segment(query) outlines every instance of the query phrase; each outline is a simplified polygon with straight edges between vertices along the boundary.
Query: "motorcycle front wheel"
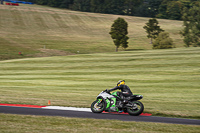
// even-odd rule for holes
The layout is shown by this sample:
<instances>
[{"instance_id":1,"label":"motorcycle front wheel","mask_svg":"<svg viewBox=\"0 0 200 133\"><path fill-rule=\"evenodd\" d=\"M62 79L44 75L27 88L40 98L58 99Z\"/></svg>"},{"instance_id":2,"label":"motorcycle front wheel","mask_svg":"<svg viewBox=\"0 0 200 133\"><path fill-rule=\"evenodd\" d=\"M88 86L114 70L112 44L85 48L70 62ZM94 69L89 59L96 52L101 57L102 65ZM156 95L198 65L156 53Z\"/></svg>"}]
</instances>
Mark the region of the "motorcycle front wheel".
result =
<instances>
[{"instance_id":1,"label":"motorcycle front wheel","mask_svg":"<svg viewBox=\"0 0 200 133\"><path fill-rule=\"evenodd\" d=\"M105 102L103 101L105 100L99 100L99 99L95 101L91 104L91 111L94 113L101 113L105 110L106 106Z\"/></svg>"},{"instance_id":2,"label":"motorcycle front wheel","mask_svg":"<svg viewBox=\"0 0 200 133\"><path fill-rule=\"evenodd\" d=\"M129 108L127 108L127 113L128 111L129 115L136 116L140 115L143 111L144 109L144 105L139 101L132 101L133 106Z\"/></svg>"}]
</instances>

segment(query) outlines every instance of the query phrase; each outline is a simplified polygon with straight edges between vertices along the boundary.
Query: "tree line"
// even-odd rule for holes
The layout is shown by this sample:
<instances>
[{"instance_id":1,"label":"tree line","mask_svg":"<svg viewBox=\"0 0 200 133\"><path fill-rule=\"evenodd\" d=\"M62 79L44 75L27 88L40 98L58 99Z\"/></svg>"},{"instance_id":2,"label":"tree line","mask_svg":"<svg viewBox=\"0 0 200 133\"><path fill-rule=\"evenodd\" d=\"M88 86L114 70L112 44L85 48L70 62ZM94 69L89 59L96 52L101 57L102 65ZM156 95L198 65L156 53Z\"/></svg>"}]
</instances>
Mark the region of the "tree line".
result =
<instances>
[{"instance_id":1,"label":"tree line","mask_svg":"<svg viewBox=\"0 0 200 133\"><path fill-rule=\"evenodd\" d=\"M169 33L164 31L164 30L160 28L161 27L157 25L159 24L157 20L158 19L153 18L151 19L149 19L149 20L143 28L146 30L147 36L149 38L151 38L151 44L153 44L152 47L154 49L164 49L173 48L175 47L173 41L169 36ZM125 49L128 47L128 38L129 40L128 33L128 24L124 19L119 17L114 22L111 27L111 31L108 33L110 34L112 39L113 39L114 44L116 47L116 52L117 52L119 47L121 47Z\"/></svg>"},{"instance_id":2,"label":"tree line","mask_svg":"<svg viewBox=\"0 0 200 133\"><path fill-rule=\"evenodd\" d=\"M184 12L184 8L191 8L193 3L198 1L200 0L23 0L29 2L33 2L36 4L43 5L47 5L53 7L64 8L79 11L90 12L99 13L112 14L123 15L138 16L145 17L162 18L167 19L182 20L182 17Z\"/></svg>"},{"instance_id":3,"label":"tree line","mask_svg":"<svg viewBox=\"0 0 200 133\"><path fill-rule=\"evenodd\" d=\"M181 33L179 34L183 36L183 40L184 42L186 47L190 47L191 46L196 47L200 46L200 2L196 2L191 5L191 8L184 8L183 13L183 30L179 32ZM169 37L169 33L160 28L159 24L156 18L151 18L146 24L143 28L146 30L147 36L147 37L151 39L152 48L155 49L161 49L174 48L175 46L172 39ZM119 18L114 21L114 22L111 27L111 31L109 32L114 43L116 47L117 52L119 47L126 48L128 47L128 41L129 37L127 36L128 34L128 24L123 18Z\"/></svg>"}]
</instances>

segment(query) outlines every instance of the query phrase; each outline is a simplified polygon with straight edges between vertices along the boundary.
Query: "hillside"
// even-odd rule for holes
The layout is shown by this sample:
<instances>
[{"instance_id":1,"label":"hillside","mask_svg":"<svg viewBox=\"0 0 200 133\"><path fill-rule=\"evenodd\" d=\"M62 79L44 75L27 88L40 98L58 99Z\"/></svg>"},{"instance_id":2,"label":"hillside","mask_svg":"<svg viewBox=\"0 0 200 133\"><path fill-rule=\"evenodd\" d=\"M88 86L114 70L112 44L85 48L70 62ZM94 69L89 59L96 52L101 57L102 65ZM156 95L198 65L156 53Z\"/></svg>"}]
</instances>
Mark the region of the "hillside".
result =
<instances>
[{"instance_id":1,"label":"hillside","mask_svg":"<svg viewBox=\"0 0 200 133\"><path fill-rule=\"evenodd\" d=\"M73 11L35 5L26 5L20 4L20 6L16 6L0 5L0 60L10 59L14 58L35 57L62 55L90 53L94 53L109 52L115 51L115 47L109 34L110 28L114 20L119 17L123 17L128 23L129 38L129 46L126 50L150 49L153 47L149 44L149 40L146 36L145 30L142 28L149 19L149 18L136 17L91 13ZM183 47L182 39L178 32L182 29L182 22L180 21L158 19L160 25L165 31L169 32L171 37L176 45L176 47ZM23 55L18 55L20 51Z\"/></svg>"}]
</instances>

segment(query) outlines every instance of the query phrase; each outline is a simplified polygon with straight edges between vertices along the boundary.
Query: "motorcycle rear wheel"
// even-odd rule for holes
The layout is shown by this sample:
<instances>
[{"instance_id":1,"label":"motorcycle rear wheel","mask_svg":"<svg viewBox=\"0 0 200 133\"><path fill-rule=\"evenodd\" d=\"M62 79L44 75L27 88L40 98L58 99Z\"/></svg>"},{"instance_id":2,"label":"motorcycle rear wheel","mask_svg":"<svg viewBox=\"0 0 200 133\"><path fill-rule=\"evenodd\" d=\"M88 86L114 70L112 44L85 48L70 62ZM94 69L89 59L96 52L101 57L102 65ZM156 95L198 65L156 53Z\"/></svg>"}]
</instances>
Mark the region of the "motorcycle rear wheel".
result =
<instances>
[{"instance_id":1,"label":"motorcycle rear wheel","mask_svg":"<svg viewBox=\"0 0 200 133\"><path fill-rule=\"evenodd\" d=\"M104 101L103 99L99 104L99 100L94 101L91 105L91 111L94 113L101 113L105 110L106 106L105 102Z\"/></svg>"},{"instance_id":2,"label":"motorcycle rear wheel","mask_svg":"<svg viewBox=\"0 0 200 133\"><path fill-rule=\"evenodd\" d=\"M139 101L132 101L132 103L134 106L130 108L127 108L127 113L128 111L129 115L136 116L140 115L142 113L144 109L144 105Z\"/></svg>"}]
</instances>

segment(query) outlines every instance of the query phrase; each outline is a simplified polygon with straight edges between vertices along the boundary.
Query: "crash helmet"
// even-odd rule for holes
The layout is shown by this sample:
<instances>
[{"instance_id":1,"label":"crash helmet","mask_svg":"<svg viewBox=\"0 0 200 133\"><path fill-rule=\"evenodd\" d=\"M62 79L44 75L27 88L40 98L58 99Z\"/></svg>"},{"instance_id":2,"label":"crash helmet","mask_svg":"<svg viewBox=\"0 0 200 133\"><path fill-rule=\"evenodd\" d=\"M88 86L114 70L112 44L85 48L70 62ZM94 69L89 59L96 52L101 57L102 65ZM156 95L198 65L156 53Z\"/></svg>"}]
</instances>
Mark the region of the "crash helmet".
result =
<instances>
[{"instance_id":1,"label":"crash helmet","mask_svg":"<svg viewBox=\"0 0 200 133\"><path fill-rule=\"evenodd\" d=\"M120 80L117 82L117 86L124 85L125 85L125 80Z\"/></svg>"}]
</instances>

